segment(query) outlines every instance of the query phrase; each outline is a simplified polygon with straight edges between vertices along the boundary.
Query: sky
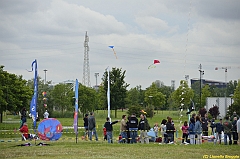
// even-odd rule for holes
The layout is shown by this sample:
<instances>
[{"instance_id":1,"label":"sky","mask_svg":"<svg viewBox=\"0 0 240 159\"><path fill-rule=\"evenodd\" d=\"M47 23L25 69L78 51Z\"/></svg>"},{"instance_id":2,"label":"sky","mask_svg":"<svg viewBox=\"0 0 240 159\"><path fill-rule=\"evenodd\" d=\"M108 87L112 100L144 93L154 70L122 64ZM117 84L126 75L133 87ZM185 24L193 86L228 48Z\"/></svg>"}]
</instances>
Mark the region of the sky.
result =
<instances>
[{"instance_id":1,"label":"sky","mask_svg":"<svg viewBox=\"0 0 240 159\"><path fill-rule=\"evenodd\" d=\"M175 87L179 86L180 81L185 79L185 75L189 75L189 79L196 78L200 78L199 65L201 64L204 72L203 79L225 82L225 75L227 75L227 81L240 79L240 1L236 0L213 0L209 1L205 0L150 0L146 1L142 0L100 0L43 0L39 1L25 0L13 0L3 1L0 1L0 65L5 65L4 70L14 74L21 75L27 80L33 78L33 73L28 72L31 68L32 62L37 58L38 66L38 73L41 78L45 79L45 73L43 70L47 69L46 76L46 80L56 84L64 81L77 79L82 83L83 75L84 53L84 40L86 32L89 37L89 59L90 77L91 87L100 83L106 68L120 68L126 72L125 82L131 85L127 88L129 89L141 85L143 89L149 87L154 81L159 80L163 82L165 86L171 86L171 81L175 80ZM154 68L148 69L148 66L152 64L154 59L158 59L161 62ZM108 48L112 44L118 58L116 59L112 49ZM226 74L222 67L229 67ZM95 73L99 73L96 82ZM220 68L215 71L215 67Z\"/></svg>"}]
</instances>

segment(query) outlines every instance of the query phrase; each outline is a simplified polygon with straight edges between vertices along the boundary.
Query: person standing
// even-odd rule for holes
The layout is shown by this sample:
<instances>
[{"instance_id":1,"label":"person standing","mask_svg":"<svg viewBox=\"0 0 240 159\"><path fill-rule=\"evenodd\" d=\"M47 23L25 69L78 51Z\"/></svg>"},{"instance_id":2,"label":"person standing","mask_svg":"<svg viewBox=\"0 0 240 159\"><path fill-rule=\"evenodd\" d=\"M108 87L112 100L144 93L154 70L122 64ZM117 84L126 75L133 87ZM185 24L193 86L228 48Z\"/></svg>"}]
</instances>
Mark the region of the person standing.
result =
<instances>
[{"instance_id":1,"label":"person standing","mask_svg":"<svg viewBox=\"0 0 240 159\"><path fill-rule=\"evenodd\" d=\"M240 117L237 122L237 126L238 140L238 144L240 147Z\"/></svg>"},{"instance_id":2,"label":"person standing","mask_svg":"<svg viewBox=\"0 0 240 159\"><path fill-rule=\"evenodd\" d=\"M233 144L232 143L231 136L232 123L229 121L229 117L227 115L226 118L226 122L225 120L223 124L224 130L224 144L227 145L227 137L229 137L229 145Z\"/></svg>"},{"instance_id":3,"label":"person standing","mask_svg":"<svg viewBox=\"0 0 240 159\"><path fill-rule=\"evenodd\" d=\"M143 145L145 141L146 145L147 144L149 143L149 139L147 133L148 130L150 130L150 127L147 119L145 115L143 113L142 115L141 113L140 118L138 129L140 130L140 140Z\"/></svg>"},{"instance_id":4,"label":"person standing","mask_svg":"<svg viewBox=\"0 0 240 159\"><path fill-rule=\"evenodd\" d=\"M44 119L48 119L49 115L48 111L46 110L43 115L44 117Z\"/></svg>"},{"instance_id":5,"label":"person standing","mask_svg":"<svg viewBox=\"0 0 240 159\"><path fill-rule=\"evenodd\" d=\"M234 117L232 123L232 130L233 140L233 144L236 145L238 140L237 127L237 117Z\"/></svg>"},{"instance_id":6,"label":"person standing","mask_svg":"<svg viewBox=\"0 0 240 159\"><path fill-rule=\"evenodd\" d=\"M190 144L195 144L195 119L193 118L190 119L190 124L188 130L189 132Z\"/></svg>"},{"instance_id":7,"label":"person standing","mask_svg":"<svg viewBox=\"0 0 240 159\"><path fill-rule=\"evenodd\" d=\"M112 135L113 137L112 133L113 129L112 125L116 124L118 121L119 120L112 122L110 122L110 118L108 117L107 116L106 121L104 125L105 129L106 127L107 137L108 143L113 143L113 140Z\"/></svg>"},{"instance_id":8,"label":"person standing","mask_svg":"<svg viewBox=\"0 0 240 159\"><path fill-rule=\"evenodd\" d=\"M92 113L91 111L90 116L88 119L88 123L89 137L90 141L92 141L92 134L96 135L95 136L96 141L98 141L98 136L96 130L96 123L94 115L93 111Z\"/></svg>"},{"instance_id":9,"label":"person standing","mask_svg":"<svg viewBox=\"0 0 240 159\"><path fill-rule=\"evenodd\" d=\"M170 144L174 143L174 134L175 128L173 124L172 119L171 117L168 117L168 122L166 124L166 132L168 136L168 138L167 142L171 143Z\"/></svg>"},{"instance_id":10,"label":"person standing","mask_svg":"<svg viewBox=\"0 0 240 159\"><path fill-rule=\"evenodd\" d=\"M208 115L207 112L204 116L203 118L202 116L202 126L203 136L208 136L208 122L209 118L208 120Z\"/></svg>"},{"instance_id":11,"label":"person standing","mask_svg":"<svg viewBox=\"0 0 240 159\"><path fill-rule=\"evenodd\" d=\"M182 127L182 134L183 132L182 137L182 144L186 143L184 144L186 144L188 140L188 127L189 129L188 123L189 122L185 121L183 126ZM184 141L185 138L185 143Z\"/></svg>"},{"instance_id":12,"label":"person standing","mask_svg":"<svg viewBox=\"0 0 240 159\"><path fill-rule=\"evenodd\" d=\"M20 128L24 125L23 124L27 122L26 115L26 109L24 106L23 109L21 111L21 124L19 129L22 129Z\"/></svg>"},{"instance_id":13,"label":"person standing","mask_svg":"<svg viewBox=\"0 0 240 159\"><path fill-rule=\"evenodd\" d=\"M202 144L202 134L201 136L202 132L202 128L200 118L201 117L197 116L196 117L195 129L194 129L197 136L196 143L197 144Z\"/></svg>"},{"instance_id":14,"label":"person standing","mask_svg":"<svg viewBox=\"0 0 240 159\"><path fill-rule=\"evenodd\" d=\"M215 118L212 118L210 122L211 122L210 125L210 126L212 130L211 135L214 135L215 123Z\"/></svg>"},{"instance_id":15,"label":"person standing","mask_svg":"<svg viewBox=\"0 0 240 159\"><path fill-rule=\"evenodd\" d=\"M237 111L234 111L232 117L231 115L230 121L233 121L234 117L238 117L236 118L239 119L239 117L236 112Z\"/></svg>"},{"instance_id":16,"label":"person standing","mask_svg":"<svg viewBox=\"0 0 240 159\"><path fill-rule=\"evenodd\" d=\"M161 123L160 129L161 129L162 140L162 144L165 143L167 143L167 137L166 130L166 126L167 120L165 119L163 119Z\"/></svg>"},{"instance_id":17,"label":"person standing","mask_svg":"<svg viewBox=\"0 0 240 159\"><path fill-rule=\"evenodd\" d=\"M136 143L137 141L136 140L138 128L138 119L137 119L135 114L132 114L130 118L129 119L129 126L130 136L131 140L130 143Z\"/></svg>"},{"instance_id":18,"label":"person standing","mask_svg":"<svg viewBox=\"0 0 240 159\"><path fill-rule=\"evenodd\" d=\"M122 119L120 124L120 128L121 136L122 137L120 141L118 142L121 143L125 143L127 140L127 126L126 119L126 115L122 115Z\"/></svg>"},{"instance_id":19,"label":"person standing","mask_svg":"<svg viewBox=\"0 0 240 159\"><path fill-rule=\"evenodd\" d=\"M84 135L84 139L87 140L88 138L88 114L85 114L85 117L83 118L84 124L84 128L85 130Z\"/></svg>"},{"instance_id":20,"label":"person standing","mask_svg":"<svg viewBox=\"0 0 240 159\"><path fill-rule=\"evenodd\" d=\"M222 134L222 133L224 130L222 122L222 119L220 119L220 122L215 124L216 130L215 128L216 134L216 138L215 136L214 144L216 144L216 143L219 138L219 144L221 144Z\"/></svg>"}]
</instances>

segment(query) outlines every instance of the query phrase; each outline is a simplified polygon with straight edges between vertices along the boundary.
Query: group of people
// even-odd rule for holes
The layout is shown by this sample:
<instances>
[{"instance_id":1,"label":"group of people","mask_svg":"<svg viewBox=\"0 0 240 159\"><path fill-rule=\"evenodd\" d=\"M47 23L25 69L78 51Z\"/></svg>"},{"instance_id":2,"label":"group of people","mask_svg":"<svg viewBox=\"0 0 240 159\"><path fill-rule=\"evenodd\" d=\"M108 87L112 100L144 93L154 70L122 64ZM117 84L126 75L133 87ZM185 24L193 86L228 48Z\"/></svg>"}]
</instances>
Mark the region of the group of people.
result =
<instances>
[{"instance_id":1,"label":"group of people","mask_svg":"<svg viewBox=\"0 0 240 159\"><path fill-rule=\"evenodd\" d=\"M240 120L238 115L234 111L233 117L232 115L231 119L227 116L226 115L225 120L223 123L223 119L220 118L219 122L216 123L214 117L212 120L208 120L207 114L205 114L205 116L201 118L200 115L193 114L189 124L185 121L183 126L182 127L183 136L182 137L182 143L199 144L201 144L204 137L208 138L208 132L209 123L212 130L211 135L213 136L215 145L217 142L221 145L222 137L222 133L224 134L223 139L224 137L224 143L225 145L230 144L228 145L240 143ZM232 140L232 136L233 138L233 143Z\"/></svg>"},{"instance_id":2,"label":"group of people","mask_svg":"<svg viewBox=\"0 0 240 159\"><path fill-rule=\"evenodd\" d=\"M127 116L123 115L121 120L117 120L111 122L109 117L106 118L106 121L103 127L104 133L104 139L106 139L109 143L113 143L113 125L119 122L120 122L120 133L121 139L120 137L119 143L137 143L138 130L140 130L140 142L143 143L149 143L149 139L147 134L147 130L151 129L150 128L148 121L144 113L140 115L140 119L139 122L135 114L132 114L132 115L128 117L128 122L127 120ZM94 114L95 113L91 112L89 117L87 113L84 118L83 117L84 123L85 132L83 138L85 139L89 138L90 141L92 141L92 135L94 135L97 142L98 140L98 135L96 131L96 123L95 119Z\"/></svg>"}]
</instances>

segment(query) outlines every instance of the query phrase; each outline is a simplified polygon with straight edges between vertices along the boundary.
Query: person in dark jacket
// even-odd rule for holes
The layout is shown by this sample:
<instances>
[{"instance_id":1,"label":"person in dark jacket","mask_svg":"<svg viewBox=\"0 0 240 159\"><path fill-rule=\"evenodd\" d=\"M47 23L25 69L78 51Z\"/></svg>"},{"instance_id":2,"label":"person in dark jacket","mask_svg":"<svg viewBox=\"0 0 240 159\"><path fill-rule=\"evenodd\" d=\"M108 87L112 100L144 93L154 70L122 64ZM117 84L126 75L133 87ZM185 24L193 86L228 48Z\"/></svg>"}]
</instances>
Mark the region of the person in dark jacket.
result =
<instances>
[{"instance_id":1,"label":"person in dark jacket","mask_svg":"<svg viewBox=\"0 0 240 159\"><path fill-rule=\"evenodd\" d=\"M85 114L85 117L83 118L84 124L85 133L84 134L84 139L87 140L88 136L88 114Z\"/></svg>"},{"instance_id":2,"label":"person in dark jacket","mask_svg":"<svg viewBox=\"0 0 240 159\"><path fill-rule=\"evenodd\" d=\"M229 139L229 145L233 144L232 143L231 135L232 133L231 132L232 128L232 124L229 120L229 117L228 116L224 117L226 118L226 122L225 120L223 124L224 130L224 144L227 145L227 136Z\"/></svg>"},{"instance_id":3,"label":"person in dark jacket","mask_svg":"<svg viewBox=\"0 0 240 159\"><path fill-rule=\"evenodd\" d=\"M208 116L207 112L204 116L204 117L201 118L202 122L202 128L203 136L208 136L208 124L209 118L208 120Z\"/></svg>"},{"instance_id":4,"label":"person in dark jacket","mask_svg":"<svg viewBox=\"0 0 240 159\"><path fill-rule=\"evenodd\" d=\"M138 128L138 119L137 119L135 114L132 114L129 120L129 126L130 136L131 140L130 143L136 143L137 141L136 140Z\"/></svg>"},{"instance_id":5,"label":"person in dark jacket","mask_svg":"<svg viewBox=\"0 0 240 159\"><path fill-rule=\"evenodd\" d=\"M131 116L128 116L128 121L126 123L127 127L126 125L127 135L127 143L129 144L131 140L130 139L130 133L129 129L130 123L129 121Z\"/></svg>"},{"instance_id":6,"label":"person in dark jacket","mask_svg":"<svg viewBox=\"0 0 240 159\"><path fill-rule=\"evenodd\" d=\"M170 117L168 117L168 121L166 125L166 132L168 136L169 142L169 143L173 143L174 141L173 140L175 129L175 128L172 122L172 118Z\"/></svg>"},{"instance_id":7,"label":"person in dark jacket","mask_svg":"<svg viewBox=\"0 0 240 159\"><path fill-rule=\"evenodd\" d=\"M24 107L21 111L21 124L19 129L22 129L20 128L24 125L23 124L27 122L26 115L26 108Z\"/></svg>"},{"instance_id":8,"label":"person in dark jacket","mask_svg":"<svg viewBox=\"0 0 240 159\"><path fill-rule=\"evenodd\" d=\"M147 133L148 130L150 130L149 124L147 119L145 115L143 114L141 114L140 117L141 118L139 122L138 130L140 130L140 139L141 143L147 142L146 143L148 144L149 143L149 139Z\"/></svg>"},{"instance_id":9,"label":"person in dark jacket","mask_svg":"<svg viewBox=\"0 0 240 159\"><path fill-rule=\"evenodd\" d=\"M215 126L216 130L215 128L216 133L216 137L214 141L214 144L216 144L217 140L219 140L219 144L221 144L222 133L224 130L222 122L222 119L220 119L220 122L215 124Z\"/></svg>"},{"instance_id":10,"label":"person in dark jacket","mask_svg":"<svg viewBox=\"0 0 240 159\"><path fill-rule=\"evenodd\" d=\"M238 121L237 117L234 117L233 119L232 126L232 130L233 140L233 144L235 144L236 145L238 140L237 127L237 119Z\"/></svg>"},{"instance_id":11,"label":"person in dark jacket","mask_svg":"<svg viewBox=\"0 0 240 159\"><path fill-rule=\"evenodd\" d=\"M98 140L98 136L96 130L96 123L94 115L93 111L92 113L91 111L90 116L88 119L88 124L89 138L91 142L92 140L92 132L95 136L97 142Z\"/></svg>"},{"instance_id":12,"label":"person in dark jacket","mask_svg":"<svg viewBox=\"0 0 240 159\"><path fill-rule=\"evenodd\" d=\"M108 143L113 143L112 134L113 128L112 124L113 125L119 122L118 120L113 122L110 122L110 118L108 117L107 116L106 121L104 125L105 129L106 127L107 137Z\"/></svg>"}]
</instances>

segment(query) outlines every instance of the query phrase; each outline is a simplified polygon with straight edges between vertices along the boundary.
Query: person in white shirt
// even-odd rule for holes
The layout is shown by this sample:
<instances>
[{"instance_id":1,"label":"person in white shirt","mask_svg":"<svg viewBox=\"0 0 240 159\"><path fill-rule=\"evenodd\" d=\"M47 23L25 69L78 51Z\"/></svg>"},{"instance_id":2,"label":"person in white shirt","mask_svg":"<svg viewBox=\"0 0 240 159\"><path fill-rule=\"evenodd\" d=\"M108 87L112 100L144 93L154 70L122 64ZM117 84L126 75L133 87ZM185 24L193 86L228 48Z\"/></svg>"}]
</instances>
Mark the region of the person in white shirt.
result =
<instances>
[{"instance_id":1,"label":"person in white shirt","mask_svg":"<svg viewBox=\"0 0 240 159\"><path fill-rule=\"evenodd\" d=\"M238 145L240 145L240 117L237 121L237 125L236 123L237 127L238 139Z\"/></svg>"},{"instance_id":2,"label":"person in white shirt","mask_svg":"<svg viewBox=\"0 0 240 159\"><path fill-rule=\"evenodd\" d=\"M47 119L49 115L48 111L46 110L44 114L43 113L44 119Z\"/></svg>"}]
</instances>

